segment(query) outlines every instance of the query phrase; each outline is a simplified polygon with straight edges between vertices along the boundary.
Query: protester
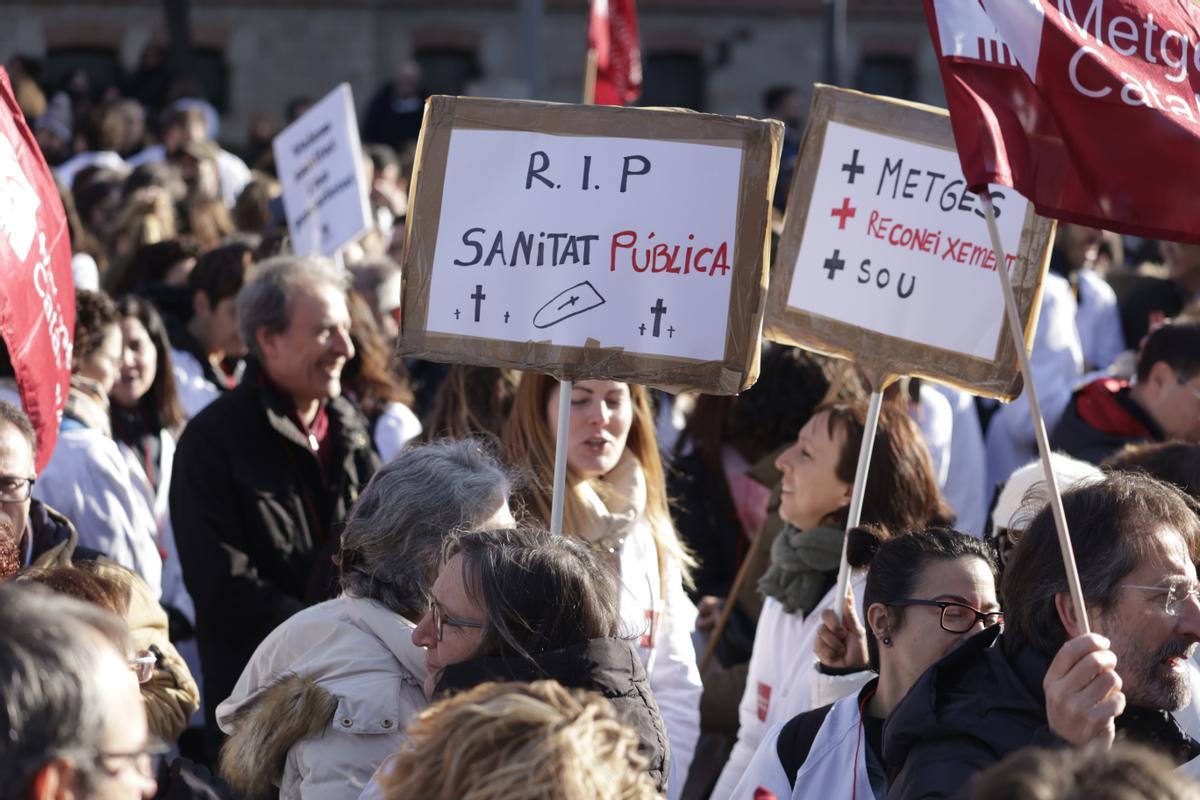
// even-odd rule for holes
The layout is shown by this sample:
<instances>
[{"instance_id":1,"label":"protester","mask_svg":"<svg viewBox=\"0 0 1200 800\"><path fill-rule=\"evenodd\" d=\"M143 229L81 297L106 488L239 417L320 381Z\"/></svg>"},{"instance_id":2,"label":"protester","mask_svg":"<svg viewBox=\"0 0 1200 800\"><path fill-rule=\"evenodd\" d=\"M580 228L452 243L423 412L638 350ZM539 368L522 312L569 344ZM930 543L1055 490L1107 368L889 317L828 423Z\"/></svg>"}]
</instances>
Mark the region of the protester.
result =
<instances>
[{"instance_id":1,"label":"protester","mask_svg":"<svg viewBox=\"0 0 1200 800\"><path fill-rule=\"evenodd\" d=\"M250 248L242 244L230 244L210 251L202 255L189 275L188 282L192 312L189 320L167 318L175 380L187 419L193 417L219 396L240 382L246 349L239 332L236 298L243 285L253 279L256 270ZM231 372L226 364L233 364Z\"/></svg>"},{"instance_id":2,"label":"protester","mask_svg":"<svg viewBox=\"0 0 1200 800\"><path fill-rule=\"evenodd\" d=\"M1147 747L1121 743L1109 749L1099 744L1081 749L1059 748L1027 748L1016 751L977 776L972 785L970 800L1010 800L1014 798L1035 798L1039 800L1194 800L1200 800L1200 787L1173 770L1171 762L1160 754Z\"/></svg>"},{"instance_id":3,"label":"protester","mask_svg":"<svg viewBox=\"0 0 1200 800\"><path fill-rule=\"evenodd\" d=\"M669 772L668 736L641 662L630 643L616 637L618 626L618 591L616 576L580 541L533 528L462 534L448 539L441 570L431 590L430 608L413 633L413 642L426 648L427 692L432 697L467 689L488 681L553 679L566 687L593 690L612 701L622 720L637 732L648 772L659 790L664 790Z\"/></svg>"},{"instance_id":4,"label":"protester","mask_svg":"<svg viewBox=\"0 0 1200 800\"><path fill-rule=\"evenodd\" d=\"M485 435L500 441L505 423L509 416L522 373L517 370L452 364L432 399L432 408L423 425L426 438L431 439L442 437L459 438L476 435Z\"/></svg>"},{"instance_id":5,"label":"protester","mask_svg":"<svg viewBox=\"0 0 1200 800\"><path fill-rule=\"evenodd\" d=\"M353 356L343 277L320 262L284 257L261 264L255 279L243 287L237 298L237 325L250 354L242 384L214 401L189 422L178 444L169 501L172 521L187 587L195 602L198 644L204 674L210 755L215 756L220 735L213 714L216 703L228 696L254 650L277 625L306 606L334 595L333 555L338 551L340 524L379 463L359 413L341 394L340 373L347 359Z\"/></svg>"},{"instance_id":6,"label":"protester","mask_svg":"<svg viewBox=\"0 0 1200 800\"><path fill-rule=\"evenodd\" d=\"M277 788L280 798L356 798L380 762L399 748L410 719L425 706L426 658L413 637L415 623L427 613L430 584L440 561L443 541L452 531L512 523L507 501L510 485L505 469L473 441L445 441L405 451L377 472L354 507L343 534L339 557L341 596L296 613L273 631L258 647L229 698L217 708L217 720L231 736L222 753L222 773L242 798L265 797Z\"/></svg>"},{"instance_id":7,"label":"protester","mask_svg":"<svg viewBox=\"0 0 1200 800\"><path fill-rule=\"evenodd\" d=\"M1043 506L1019 539L1001 580L1001 598L1006 610L1004 632L988 631L972 638L927 671L893 710L884 734L883 757L892 779L888 794L890 799L948 797L964 790L972 776L1021 746L1110 743L1115 735L1156 747L1179 765L1200 755L1200 745L1180 729L1170 713L1190 702L1186 661L1200 639L1200 605L1196 600L1196 558L1200 553L1200 519L1180 490L1137 473L1112 473L1103 479L1064 491L1062 499L1092 633L1083 635L1080 618L1070 597L1051 509Z\"/></svg>"},{"instance_id":8,"label":"protester","mask_svg":"<svg viewBox=\"0 0 1200 800\"><path fill-rule=\"evenodd\" d=\"M167 615L151 595L143 581L130 571L106 561L81 561L76 564L27 569L17 576L17 581L41 584L54 591L98 606L120 618L128 628L133 645L142 701L145 706L149 730L152 735L171 743L177 740L200 703L199 690L183 659L169 640Z\"/></svg>"},{"instance_id":9,"label":"protester","mask_svg":"<svg viewBox=\"0 0 1200 800\"><path fill-rule=\"evenodd\" d=\"M767 597L758 625L744 692L739 709L738 739L713 793L715 797L730 797L769 728L826 701L814 703L812 651L821 625L819 613L837 605L835 582L840 563L847 517L866 414L862 405L834 405L817 412L801 431L795 444L778 457L777 463L783 472L780 514L788 524L772 545L771 565L758 586ZM860 519L898 534L950 522L950 512L937 489L928 453L916 425L901 409L889 404L881 410ZM855 573L849 582L858 606L862 607L863 574Z\"/></svg>"},{"instance_id":10,"label":"protester","mask_svg":"<svg viewBox=\"0 0 1200 800\"><path fill-rule=\"evenodd\" d=\"M1051 446L1072 456L1098 464L1128 443L1177 439L1200 443L1200 322L1177 321L1163 325L1150 334L1138 356L1136 382L1132 383L1102 377L1076 391L1051 438Z\"/></svg>"},{"instance_id":11,"label":"protester","mask_svg":"<svg viewBox=\"0 0 1200 800\"><path fill-rule=\"evenodd\" d=\"M118 379L122 362L123 342L118 311L110 299L101 293L77 291L71 386L55 451L33 488L34 497L65 515L76 527L79 544L100 553L137 573L147 584L156 600L162 593L162 560L157 544L158 528L149 504L116 441L112 438L108 395Z\"/></svg>"},{"instance_id":12,"label":"protester","mask_svg":"<svg viewBox=\"0 0 1200 800\"><path fill-rule=\"evenodd\" d=\"M351 338L355 352L344 368L342 382L347 397L354 401L366 416L374 446L383 461L389 461L409 442L421 434L421 423L412 410L414 396L408 385L407 373L401 361L391 368L391 350L382 338L367 303L353 290L346 298L351 320Z\"/></svg>"},{"instance_id":13,"label":"protester","mask_svg":"<svg viewBox=\"0 0 1200 800\"><path fill-rule=\"evenodd\" d=\"M1077 300L1076 325L1080 338L1086 371L1107 369L1126 348L1115 291L1095 269L1103 231L1076 224L1059 222L1051 252L1050 269L1068 281Z\"/></svg>"},{"instance_id":14,"label":"protester","mask_svg":"<svg viewBox=\"0 0 1200 800\"><path fill-rule=\"evenodd\" d=\"M368 142L389 145L399 152L410 142L415 142L420 131L424 109L424 94L421 90L421 68L415 61L408 60L398 63L392 80L382 85L369 100L362 130L363 139Z\"/></svg>"},{"instance_id":15,"label":"protester","mask_svg":"<svg viewBox=\"0 0 1200 800\"><path fill-rule=\"evenodd\" d=\"M157 787L148 764L159 747L149 739L144 706L139 700L137 679L126 662L132 650L128 632L115 616L82 602L34 587L0 583L0 698L0 726L7 734L0 737L0 787L18 797L45 800L61 797L90 797L135 800L152 797Z\"/></svg>"},{"instance_id":16,"label":"protester","mask_svg":"<svg viewBox=\"0 0 1200 800\"><path fill-rule=\"evenodd\" d=\"M45 566L70 563L74 557L93 558L100 554L84 548L77 548L78 536L73 524L65 516L31 496L36 481L35 470L36 434L28 418L21 409L6 401L0 399L0 539L12 545L16 566Z\"/></svg>"},{"instance_id":17,"label":"protester","mask_svg":"<svg viewBox=\"0 0 1200 800\"><path fill-rule=\"evenodd\" d=\"M869 568L863 595L866 625L865 630L849 600L841 621L829 610L823 611L823 626L815 647L823 667L843 670L866 667L878 674L859 691L828 705L797 715L767 733L731 797L752 800L761 786L781 797L855 797L859 788L882 800L887 793L887 766L882 760L883 727L888 715L922 673L966 638L1002 622L995 591L996 563L993 552L980 539L943 528L935 528L882 541L864 529L850 532L850 565Z\"/></svg>"},{"instance_id":18,"label":"protester","mask_svg":"<svg viewBox=\"0 0 1200 800\"><path fill-rule=\"evenodd\" d=\"M522 684L488 683L432 706L410 727L410 738L403 751L388 762L382 781L387 800L405 800L416 797L437 800L652 800L660 796L646 776L634 733L620 723L611 705L594 693L564 688L550 680Z\"/></svg>"},{"instance_id":19,"label":"protester","mask_svg":"<svg viewBox=\"0 0 1200 800\"><path fill-rule=\"evenodd\" d=\"M1128 445L1103 462L1102 467L1107 470L1140 470L1155 478L1175 485L1193 498L1200 500L1200 443L1171 442L1136 444Z\"/></svg>"},{"instance_id":20,"label":"protester","mask_svg":"<svg viewBox=\"0 0 1200 800\"><path fill-rule=\"evenodd\" d=\"M384 342L390 348L394 346L400 331L402 275L400 265L389 258L362 259L349 265L354 291L364 299L370 309Z\"/></svg>"},{"instance_id":21,"label":"protester","mask_svg":"<svg viewBox=\"0 0 1200 800\"><path fill-rule=\"evenodd\" d=\"M235 155L219 147L211 138L216 133L211 133L204 112L200 108L177 104L164 110L161 120L160 144L150 146L130 158L128 164L135 167L145 164L178 159L191 147L199 146L207 149L213 158L219 180L219 196L226 208L232 208L241 192L251 177L249 169L243 161Z\"/></svg>"},{"instance_id":22,"label":"protester","mask_svg":"<svg viewBox=\"0 0 1200 800\"><path fill-rule=\"evenodd\" d=\"M694 560L680 544L668 512L663 471L646 392L642 387L617 381L586 381L572 383L570 420L567 431L567 484L564 503L564 532L590 543L616 569L621 580L620 635L637 638L637 648L666 724L672 758L668 796L675 800L683 789L699 732L698 702L701 686L691 634L697 613L683 586ZM527 372L522 378L503 437L511 460L531 476L525 499L529 515L545 526L550 523L559 382L545 375Z\"/></svg>"},{"instance_id":23,"label":"protester","mask_svg":"<svg viewBox=\"0 0 1200 800\"><path fill-rule=\"evenodd\" d=\"M81 151L54 169L56 179L69 189L73 189L76 176L83 170L90 167L99 167L125 173L132 167L117 154L124 137L124 122L119 108L111 102L94 109L84 116L77 132L85 144Z\"/></svg>"}]
</instances>

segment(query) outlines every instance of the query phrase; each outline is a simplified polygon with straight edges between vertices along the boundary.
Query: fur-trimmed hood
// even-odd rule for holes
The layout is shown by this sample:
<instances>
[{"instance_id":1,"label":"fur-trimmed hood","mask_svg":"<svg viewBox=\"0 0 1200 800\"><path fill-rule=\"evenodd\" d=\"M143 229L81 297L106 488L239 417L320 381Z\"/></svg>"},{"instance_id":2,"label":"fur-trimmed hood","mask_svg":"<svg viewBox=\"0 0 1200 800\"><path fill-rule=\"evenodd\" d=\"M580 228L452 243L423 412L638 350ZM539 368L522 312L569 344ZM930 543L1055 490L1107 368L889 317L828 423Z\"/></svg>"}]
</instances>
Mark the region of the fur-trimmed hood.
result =
<instances>
[{"instance_id":1,"label":"fur-trimmed hood","mask_svg":"<svg viewBox=\"0 0 1200 800\"><path fill-rule=\"evenodd\" d=\"M399 748L408 722L427 705L422 689L426 674L424 651L411 642L414 624L370 600L345 595L301 611L283 623L256 650L232 694L216 710L218 724L230 737L221 754L221 773L240 796L251 800L269 795L273 784L279 786L279 797L308 800L355 800L381 761Z\"/></svg>"}]
</instances>

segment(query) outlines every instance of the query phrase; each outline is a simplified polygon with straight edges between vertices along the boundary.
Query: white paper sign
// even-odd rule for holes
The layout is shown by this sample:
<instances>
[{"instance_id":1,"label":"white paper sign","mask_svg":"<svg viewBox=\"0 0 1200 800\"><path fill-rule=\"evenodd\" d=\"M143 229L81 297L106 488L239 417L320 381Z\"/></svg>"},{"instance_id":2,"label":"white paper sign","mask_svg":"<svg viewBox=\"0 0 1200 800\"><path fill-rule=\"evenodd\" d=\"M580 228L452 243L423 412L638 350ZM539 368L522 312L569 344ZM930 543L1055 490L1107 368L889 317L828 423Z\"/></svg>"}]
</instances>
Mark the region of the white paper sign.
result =
<instances>
[{"instance_id":1,"label":"white paper sign","mask_svg":"<svg viewBox=\"0 0 1200 800\"><path fill-rule=\"evenodd\" d=\"M883 334L987 360L995 359L1004 310L1002 295L997 289L996 264L978 197L966 190L956 152L830 121L786 305ZM1010 269L1018 251L1028 203L1011 188L994 186L991 192Z\"/></svg>"},{"instance_id":2,"label":"white paper sign","mask_svg":"<svg viewBox=\"0 0 1200 800\"><path fill-rule=\"evenodd\" d=\"M639 354L719 361L725 355L742 159L740 147L656 140L457 128L451 133L434 258L426 327L429 332L520 342L534 341L583 347L589 343Z\"/></svg>"},{"instance_id":3,"label":"white paper sign","mask_svg":"<svg viewBox=\"0 0 1200 800\"><path fill-rule=\"evenodd\" d=\"M359 136L350 86L343 82L274 138L273 147L293 249L297 254L331 256L340 248L366 231L371 225Z\"/></svg>"}]
</instances>

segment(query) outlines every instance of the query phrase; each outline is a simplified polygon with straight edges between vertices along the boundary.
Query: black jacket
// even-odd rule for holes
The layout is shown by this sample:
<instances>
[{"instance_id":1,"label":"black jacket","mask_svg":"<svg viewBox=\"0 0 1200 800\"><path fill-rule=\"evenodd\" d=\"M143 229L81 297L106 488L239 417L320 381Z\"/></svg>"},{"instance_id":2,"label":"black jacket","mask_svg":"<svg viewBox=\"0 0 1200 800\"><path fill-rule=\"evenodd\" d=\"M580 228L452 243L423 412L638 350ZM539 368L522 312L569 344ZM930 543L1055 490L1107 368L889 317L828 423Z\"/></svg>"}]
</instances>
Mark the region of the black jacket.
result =
<instances>
[{"instance_id":1,"label":"black jacket","mask_svg":"<svg viewBox=\"0 0 1200 800\"><path fill-rule=\"evenodd\" d=\"M49 567L68 565L77 560L94 560L103 556L97 551L77 546L77 533L72 522L56 510L33 498L30 504L27 532L32 538L31 558L28 566Z\"/></svg>"},{"instance_id":2,"label":"black jacket","mask_svg":"<svg viewBox=\"0 0 1200 800\"><path fill-rule=\"evenodd\" d=\"M330 426L328 440L333 449L328 482L302 431L289 414L291 405L252 363L241 385L218 398L190 421L178 444L170 493L170 511L185 583L195 603L197 638L205 680L206 704L211 732L215 706L229 695L255 647L283 620L310 604L332 597L336 589L332 557L336 555L341 526L352 504L379 464L359 411L343 397L327 401Z\"/></svg>"},{"instance_id":3,"label":"black jacket","mask_svg":"<svg viewBox=\"0 0 1200 800\"><path fill-rule=\"evenodd\" d=\"M1101 377L1075 391L1050 439L1052 449L1094 464L1099 464L1128 444L1164 440L1164 435L1154 419L1131 398L1129 387L1124 382Z\"/></svg>"},{"instance_id":4,"label":"black jacket","mask_svg":"<svg viewBox=\"0 0 1200 800\"><path fill-rule=\"evenodd\" d=\"M552 679L567 687L594 691L611 700L623 722L633 728L641 740L639 751L648 759L648 772L661 791L665 790L669 769L669 749L665 726L641 661L633 647L626 641L613 638L602 638L535 655L536 665L522 658L481 658L445 667L434 695L457 693L489 681L511 681L526 682L542 679Z\"/></svg>"},{"instance_id":5,"label":"black jacket","mask_svg":"<svg viewBox=\"0 0 1200 800\"><path fill-rule=\"evenodd\" d=\"M995 627L972 637L926 671L891 713L884 728L883 759L889 771L888 800L909 800L966 796L972 777L1017 749L1028 746L1052 747L1066 744L1048 727L1042 683L1052 658L1026 646L1011 656L1005 653L1003 634ZM1129 708L1117 721L1118 736L1156 747L1180 764L1200 754L1200 744L1189 738L1166 712Z\"/></svg>"}]
</instances>

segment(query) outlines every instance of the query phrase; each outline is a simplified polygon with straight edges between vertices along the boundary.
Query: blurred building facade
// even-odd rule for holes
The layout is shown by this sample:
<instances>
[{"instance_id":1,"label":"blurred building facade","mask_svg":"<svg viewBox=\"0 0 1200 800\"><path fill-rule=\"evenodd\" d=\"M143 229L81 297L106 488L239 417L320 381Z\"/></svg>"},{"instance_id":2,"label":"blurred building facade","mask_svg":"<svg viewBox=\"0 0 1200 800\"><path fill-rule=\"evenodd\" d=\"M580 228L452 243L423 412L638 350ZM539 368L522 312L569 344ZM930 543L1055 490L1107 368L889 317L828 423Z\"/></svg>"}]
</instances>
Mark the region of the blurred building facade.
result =
<instances>
[{"instance_id":1,"label":"blurred building facade","mask_svg":"<svg viewBox=\"0 0 1200 800\"><path fill-rule=\"evenodd\" d=\"M359 109L405 58L420 63L427 92L507 97L530 96L519 0L189 0L194 74L222 115L222 141L242 142L255 115L267 112L279 119L289 98L318 97L343 80L351 83ZM639 0L645 105L683 106L714 113L764 115L763 94L772 87L790 84L805 90L824 73L824 2L820 0ZM22 3L0 0L0 62L19 54L40 60L42 83L54 85L82 65L101 83L135 69L147 45L166 45L165 5L158 0L41 1ZM845 86L942 105L943 91L919 0L849 0ZM579 101L583 87L588 0L545 0L540 34L542 100Z\"/></svg>"}]
</instances>

